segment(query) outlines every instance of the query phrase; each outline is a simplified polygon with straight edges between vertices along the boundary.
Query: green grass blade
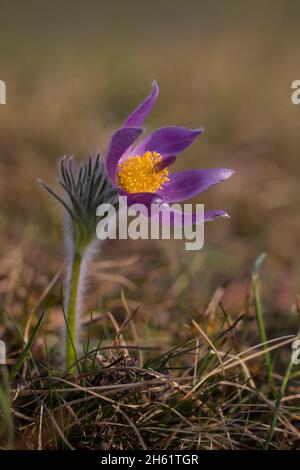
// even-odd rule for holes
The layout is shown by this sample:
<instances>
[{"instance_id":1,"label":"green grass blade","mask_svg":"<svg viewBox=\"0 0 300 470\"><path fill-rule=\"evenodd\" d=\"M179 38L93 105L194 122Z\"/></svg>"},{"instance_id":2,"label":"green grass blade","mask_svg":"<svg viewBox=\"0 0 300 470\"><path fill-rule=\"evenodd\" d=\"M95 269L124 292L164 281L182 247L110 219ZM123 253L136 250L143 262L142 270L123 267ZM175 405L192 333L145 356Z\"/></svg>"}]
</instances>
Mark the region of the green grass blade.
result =
<instances>
[{"instance_id":1,"label":"green grass blade","mask_svg":"<svg viewBox=\"0 0 300 470\"><path fill-rule=\"evenodd\" d=\"M21 368L30 352L32 346L35 340L43 320L45 313L45 311L43 311L34 328L30 337L21 354L13 367L10 376L12 382L16 377L20 369Z\"/></svg>"},{"instance_id":2,"label":"green grass blade","mask_svg":"<svg viewBox=\"0 0 300 470\"><path fill-rule=\"evenodd\" d=\"M269 384L274 388L273 375L272 365L271 358L270 354L268 350L267 339L266 331L264 322L262 305L261 300L259 286L259 271L262 264L265 259L266 255L265 253L262 253L256 260L252 271L251 282L254 299L255 310L256 318L260 340L263 343L265 362Z\"/></svg>"},{"instance_id":3,"label":"green grass blade","mask_svg":"<svg viewBox=\"0 0 300 470\"><path fill-rule=\"evenodd\" d=\"M294 366L293 359L293 352L281 385L280 389L275 405L275 410L272 416L272 417L269 430L264 448L268 449L273 437L276 425L277 425L278 417L278 413L281 403L282 398L284 397L286 388L292 373L293 367ZM300 329L297 336L297 339L300 339Z\"/></svg>"},{"instance_id":4,"label":"green grass blade","mask_svg":"<svg viewBox=\"0 0 300 470\"><path fill-rule=\"evenodd\" d=\"M2 365L0 368L0 408L2 416L3 429L6 431L6 444L8 449L13 449L14 431L14 424L12 415L10 410L11 408L10 391L9 384L6 367Z\"/></svg>"}]
</instances>

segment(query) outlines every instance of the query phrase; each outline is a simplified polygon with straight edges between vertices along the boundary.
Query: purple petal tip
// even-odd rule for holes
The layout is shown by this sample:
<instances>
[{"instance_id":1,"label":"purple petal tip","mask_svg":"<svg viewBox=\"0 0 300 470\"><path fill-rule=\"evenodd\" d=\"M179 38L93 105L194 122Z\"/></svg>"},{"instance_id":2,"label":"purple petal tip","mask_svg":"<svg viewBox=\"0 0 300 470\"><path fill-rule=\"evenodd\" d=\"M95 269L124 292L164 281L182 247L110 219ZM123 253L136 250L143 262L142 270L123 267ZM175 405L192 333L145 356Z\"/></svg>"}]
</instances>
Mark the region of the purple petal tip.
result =
<instances>
[{"instance_id":1,"label":"purple petal tip","mask_svg":"<svg viewBox=\"0 0 300 470\"><path fill-rule=\"evenodd\" d=\"M156 80L152 80L151 84L152 88L158 91L159 91L159 87L157 82Z\"/></svg>"},{"instance_id":2,"label":"purple petal tip","mask_svg":"<svg viewBox=\"0 0 300 470\"><path fill-rule=\"evenodd\" d=\"M204 134L205 131L204 128L199 128L197 129L192 129L190 130L192 135L194 136L194 138L199 136L203 134Z\"/></svg>"},{"instance_id":3,"label":"purple petal tip","mask_svg":"<svg viewBox=\"0 0 300 470\"><path fill-rule=\"evenodd\" d=\"M212 211L205 212L204 215L204 220L207 221L211 221L218 217L226 218L226 219L230 218L227 212L222 210L210 210Z\"/></svg>"},{"instance_id":4,"label":"purple petal tip","mask_svg":"<svg viewBox=\"0 0 300 470\"><path fill-rule=\"evenodd\" d=\"M222 179L223 181L226 180L232 176L235 172L235 170L229 169L225 169L227 168L223 169L222 175Z\"/></svg>"}]
</instances>

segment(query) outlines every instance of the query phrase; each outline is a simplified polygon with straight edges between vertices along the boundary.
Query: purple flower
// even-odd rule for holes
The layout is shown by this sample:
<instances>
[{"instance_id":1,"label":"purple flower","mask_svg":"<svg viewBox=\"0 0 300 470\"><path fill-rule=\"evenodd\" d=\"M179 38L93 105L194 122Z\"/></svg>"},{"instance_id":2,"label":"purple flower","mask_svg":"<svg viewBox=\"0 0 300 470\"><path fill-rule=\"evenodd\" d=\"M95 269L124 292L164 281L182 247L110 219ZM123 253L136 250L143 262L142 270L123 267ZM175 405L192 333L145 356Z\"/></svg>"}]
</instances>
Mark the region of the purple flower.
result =
<instances>
[{"instance_id":1,"label":"purple flower","mask_svg":"<svg viewBox=\"0 0 300 470\"><path fill-rule=\"evenodd\" d=\"M127 118L120 129L114 133L111 140L106 159L107 172L114 186L117 186L120 196L127 196L127 205L138 203L143 204L148 207L154 203L159 203L162 214L162 219L169 216L171 212L176 215L176 211L170 209L170 204L180 202L197 195L210 187L227 179L233 174L233 170L223 168L201 169L190 169L174 173L170 173L170 167L175 161L179 153L191 145L196 137L203 133L203 129L191 129L175 126L160 128L144 138L135 145L134 144L143 131L142 126L146 117L150 112L158 96L159 90L157 83L153 80L151 92ZM213 210L204 213L204 221L212 220L218 216L229 217L224 210ZM197 221L194 213L190 218L191 222Z\"/></svg>"}]
</instances>

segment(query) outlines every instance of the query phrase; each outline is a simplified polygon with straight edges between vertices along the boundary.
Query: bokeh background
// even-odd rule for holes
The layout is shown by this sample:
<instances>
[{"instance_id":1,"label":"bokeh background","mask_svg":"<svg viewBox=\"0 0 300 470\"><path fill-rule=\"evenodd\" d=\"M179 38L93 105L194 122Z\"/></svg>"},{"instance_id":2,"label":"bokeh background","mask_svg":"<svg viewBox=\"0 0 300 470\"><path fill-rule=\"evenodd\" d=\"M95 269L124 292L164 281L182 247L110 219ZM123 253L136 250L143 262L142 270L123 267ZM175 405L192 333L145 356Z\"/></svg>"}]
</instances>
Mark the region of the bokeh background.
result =
<instances>
[{"instance_id":1,"label":"bokeh background","mask_svg":"<svg viewBox=\"0 0 300 470\"><path fill-rule=\"evenodd\" d=\"M0 78L7 83L7 104L0 107L0 290L1 303L22 322L62 264L64 255L63 243L62 210L37 184L37 176L56 188L55 178L57 158L67 153L74 154L78 161L99 150L104 153L111 134L142 98L149 92L151 79L157 79L161 90L160 97L147 123L149 129L171 124L205 128L205 134L177 160L174 170L226 166L237 171L231 179L197 198L193 202L204 202L207 209L225 209L232 215L230 220L218 220L206 225L205 248L200 252L185 252L183 242L175 241L108 242L95 268L91 291L87 299L89 310L111 310L116 316L125 317L119 291L124 290L130 307L140 306L138 322L161 339L169 341L169 331L178 331L191 318L204 316L211 297L218 288L224 289L222 302L232 317L238 316L243 309L248 290L248 275L255 258L262 252L269 254L263 270L263 290L266 313L271 328L284 331L294 327L297 320L293 307L300 283L299 242L300 228L299 207L300 107L291 104L291 82L300 78L299 59L299 32L300 4L291 0L216 1L91 1L0 1ZM48 319L49 328L55 330L60 317L58 284L46 302L53 313Z\"/></svg>"}]
</instances>

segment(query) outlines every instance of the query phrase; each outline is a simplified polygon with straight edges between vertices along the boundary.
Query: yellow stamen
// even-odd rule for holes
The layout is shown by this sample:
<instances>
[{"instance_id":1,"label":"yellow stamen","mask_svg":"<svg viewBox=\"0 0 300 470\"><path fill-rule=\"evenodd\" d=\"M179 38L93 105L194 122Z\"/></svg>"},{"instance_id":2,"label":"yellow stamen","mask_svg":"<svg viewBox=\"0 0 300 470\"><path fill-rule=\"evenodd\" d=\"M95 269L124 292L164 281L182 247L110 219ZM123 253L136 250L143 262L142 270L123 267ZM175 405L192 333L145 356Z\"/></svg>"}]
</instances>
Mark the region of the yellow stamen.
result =
<instances>
[{"instance_id":1,"label":"yellow stamen","mask_svg":"<svg viewBox=\"0 0 300 470\"><path fill-rule=\"evenodd\" d=\"M134 156L130 157L125 161L118 164L118 169L119 183L122 188L129 193L148 192L154 192L162 188L163 184L170 179L168 178L169 171L167 167L160 170L158 164L162 161L162 157L159 153L149 151L140 156Z\"/></svg>"}]
</instances>

